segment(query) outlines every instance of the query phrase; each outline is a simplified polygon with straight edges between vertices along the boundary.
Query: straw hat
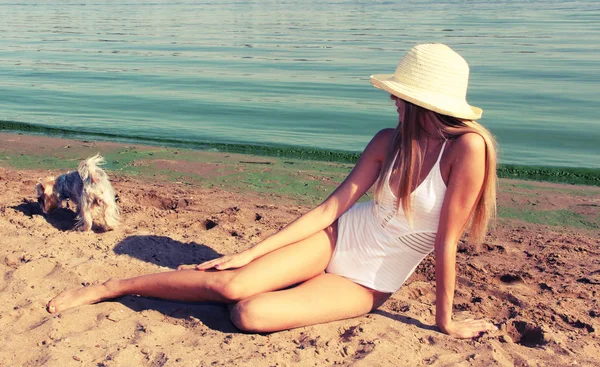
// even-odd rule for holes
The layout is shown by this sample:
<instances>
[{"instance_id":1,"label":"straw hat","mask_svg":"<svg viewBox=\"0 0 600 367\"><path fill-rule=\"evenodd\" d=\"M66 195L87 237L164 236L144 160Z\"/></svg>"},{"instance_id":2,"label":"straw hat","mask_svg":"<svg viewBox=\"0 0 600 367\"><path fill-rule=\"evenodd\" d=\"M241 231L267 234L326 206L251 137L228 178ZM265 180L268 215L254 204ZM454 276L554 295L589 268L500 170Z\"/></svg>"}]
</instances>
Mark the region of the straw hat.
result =
<instances>
[{"instance_id":1,"label":"straw hat","mask_svg":"<svg viewBox=\"0 0 600 367\"><path fill-rule=\"evenodd\" d=\"M401 59L394 74L377 74L370 77L371 83L377 88L382 89L398 97L414 104L442 114L464 119L476 120L482 116L482 109L467 104L466 97L469 74L469 67L467 63L460 55L444 44L430 44L421 44L414 47Z\"/></svg>"}]
</instances>

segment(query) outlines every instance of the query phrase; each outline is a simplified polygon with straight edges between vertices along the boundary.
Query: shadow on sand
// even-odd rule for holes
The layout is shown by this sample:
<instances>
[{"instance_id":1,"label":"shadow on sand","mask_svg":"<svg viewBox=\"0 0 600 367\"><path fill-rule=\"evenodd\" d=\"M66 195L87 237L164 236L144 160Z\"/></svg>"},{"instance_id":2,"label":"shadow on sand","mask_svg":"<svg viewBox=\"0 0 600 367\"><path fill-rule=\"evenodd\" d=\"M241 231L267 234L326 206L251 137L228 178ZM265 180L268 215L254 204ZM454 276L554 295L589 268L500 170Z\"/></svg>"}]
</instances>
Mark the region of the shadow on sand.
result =
<instances>
[{"instance_id":1,"label":"shadow on sand","mask_svg":"<svg viewBox=\"0 0 600 367\"><path fill-rule=\"evenodd\" d=\"M180 264L196 264L222 256L208 246L193 242L185 243L163 236L142 235L144 236L130 236L119 243L114 249L115 254L130 256L143 261L172 269L176 269ZM194 318L199 320L210 329L216 330L227 333L240 332L231 322L229 318L228 306L224 304L208 302L180 302L136 296L125 296L116 300L134 311L153 310L160 312L168 318L174 318L173 322L187 326L195 325Z\"/></svg>"},{"instance_id":2,"label":"shadow on sand","mask_svg":"<svg viewBox=\"0 0 600 367\"><path fill-rule=\"evenodd\" d=\"M116 255L127 255L146 262L169 268L174 269L183 264L197 264L220 257L221 255L208 246L194 242L184 243L164 236L142 235L135 235L125 239L115 246L114 251Z\"/></svg>"},{"instance_id":3,"label":"shadow on sand","mask_svg":"<svg viewBox=\"0 0 600 367\"><path fill-rule=\"evenodd\" d=\"M75 229L76 219L76 213L68 208L58 208L48 215L44 215L38 203L25 198L21 204L10 207L13 209L21 212L25 215L31 217L35 215L43 216L45 220L55 228L61 231L67 231Z\"/></svg>"},{"instance_id":4,"label":"shadow on sand","mask_svg":"<svg viewBox=\"0 0 600 367\"><path fill-rule=\"evenodd\" d=\"M195 320L195 318L208 328L225 333L240 333L240 330L236 328L230 320L229 314L228 305L220 303L206 302L197 303L170 301L145 297L135 296L126 296L115 300L134 311L139 312L146 310L151 310L158 311L166 317L166 321L174 324L178 324L191 328L199 326Z\"/></svg>"},{"instance_id":5,"label":"shadow on sand","mask_svg":"<svg viewBox=\"0 0 600 367\"><path fill-rule=\"evenodd\" d=\"M422 329L432 331L440 331L437 327L433 325L429 325L425 324L418 320L410 317L392 313L382 310L378 309L370 313L377 314L408 325L414 325Z\"/></svg>"}]
</instances>

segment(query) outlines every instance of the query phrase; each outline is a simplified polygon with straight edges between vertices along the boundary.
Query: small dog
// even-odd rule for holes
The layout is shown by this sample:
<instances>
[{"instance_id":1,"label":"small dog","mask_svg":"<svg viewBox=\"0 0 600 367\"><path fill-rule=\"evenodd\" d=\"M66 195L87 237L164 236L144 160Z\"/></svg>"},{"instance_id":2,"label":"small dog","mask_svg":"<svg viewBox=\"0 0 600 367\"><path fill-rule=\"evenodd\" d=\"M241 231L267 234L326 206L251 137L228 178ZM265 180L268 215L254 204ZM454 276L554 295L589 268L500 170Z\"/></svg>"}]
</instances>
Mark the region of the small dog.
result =
<instances>
[{"instance_id":1,"label":"small dog","mask_svg":"<svg viewBox=\"0 0 600 367\"><path fill-rule=\"evenodd\" d=\"M101 212L103 217L105 230L114 229L119 223L119 210L116 204L115 193L109 181L108 176L99 166L105 164L104 158L98 154L79 163L77 171L70 171L55 178L51 177L40 179L36 186L38 202L44 214L49 213L60 206L63 201L69 199L77 205L77 220L76 227L82 231L89 231L92 227L92 221L94 216Z\"/></svg>"}]
</instances>

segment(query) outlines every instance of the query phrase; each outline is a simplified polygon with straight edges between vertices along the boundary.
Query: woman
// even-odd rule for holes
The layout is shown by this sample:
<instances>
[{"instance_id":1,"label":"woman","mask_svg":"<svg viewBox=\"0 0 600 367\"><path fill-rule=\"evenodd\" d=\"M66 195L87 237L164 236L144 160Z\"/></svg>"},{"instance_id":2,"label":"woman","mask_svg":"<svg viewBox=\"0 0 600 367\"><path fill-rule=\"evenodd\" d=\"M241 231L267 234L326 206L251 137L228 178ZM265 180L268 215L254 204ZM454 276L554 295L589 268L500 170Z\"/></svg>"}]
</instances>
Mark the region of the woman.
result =
<instances>
[{"instance_id":1,"label":"woman","mask_svg":"<svg viewBox=\"0 0 600 367\"><path fill-rule=\"evenodd\" d=\"M436 274L436 322L441 331L458 338L470 338L495 327L484 320L454 321L452 317L457 242L470 222L470 238L479 242L485 234L489 219L495 212L496 158L493 138L482 126L473 121L481 116L481 110L466 103L469 68L463 58L444 44L424 44L413 47L401 61L394 75L373 75L370 80L374 86L390 93L400 115L397 129L384 129L375 135L346 179L324 202L267 239L240 253L226 256L199 265L181 266L178 270L126 279L111 279L102 284L64 292L49 302L47 311L54 313L73 307L132 294L181 301L214 301L231 303L231 321L244 331L269 332L364 315L378 307L403 284L424 257L435 248ZM375 201L353 205L376 181Z\"/></svg>"}]
</instances>

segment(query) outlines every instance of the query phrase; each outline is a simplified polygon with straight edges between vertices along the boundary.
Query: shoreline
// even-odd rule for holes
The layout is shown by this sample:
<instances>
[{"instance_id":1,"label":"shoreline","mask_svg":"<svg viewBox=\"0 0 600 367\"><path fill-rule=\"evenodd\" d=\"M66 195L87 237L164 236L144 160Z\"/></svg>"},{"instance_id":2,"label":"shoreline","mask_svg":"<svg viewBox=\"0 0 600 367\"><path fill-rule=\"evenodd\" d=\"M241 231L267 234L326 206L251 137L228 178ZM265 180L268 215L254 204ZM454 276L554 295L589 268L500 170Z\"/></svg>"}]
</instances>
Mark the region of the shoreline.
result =
<instances>
[{"instance_id":1,"label":"shoreline","mask_svg":"<svg viewBox=\"0 0 600 367\"><path fill-rule=\"evenodd\" d=\"M237 143L205 142L199 142L147 137L135 137L124 135L96 132L88 132L8 121L0 121L0 133L10 134L40 136L87 141L112 142L123 144L145 145L161 147L189 149L203 151L217 151L223 153L233 153L264 157L286 158L327 162L349 163L354 164L360 156L360 152L344 151L292 146L261 145ZM600 186L600 168L566 167L535 165L498 164L498 177L572 184Z\"/></svg>"}]
</instances>

